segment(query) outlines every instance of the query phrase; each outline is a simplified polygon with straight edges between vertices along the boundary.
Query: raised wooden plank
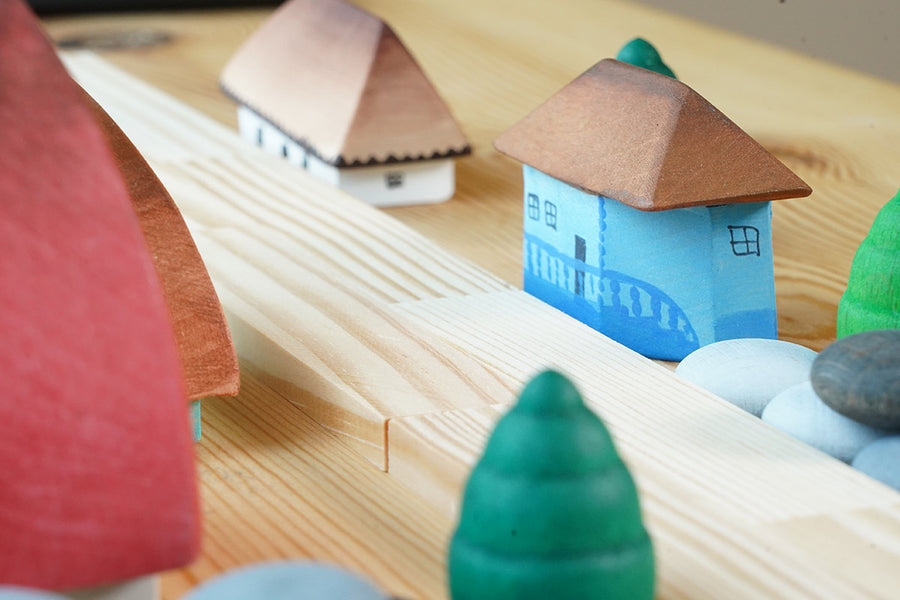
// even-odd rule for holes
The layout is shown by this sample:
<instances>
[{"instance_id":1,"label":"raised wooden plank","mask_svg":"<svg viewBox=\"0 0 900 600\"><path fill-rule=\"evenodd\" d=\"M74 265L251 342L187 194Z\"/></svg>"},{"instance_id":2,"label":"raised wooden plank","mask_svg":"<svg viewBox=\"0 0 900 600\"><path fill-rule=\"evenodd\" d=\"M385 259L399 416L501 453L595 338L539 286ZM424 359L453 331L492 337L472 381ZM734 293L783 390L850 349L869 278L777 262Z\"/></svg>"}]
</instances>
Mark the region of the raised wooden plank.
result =
<instances>
[{"instance_id":1,"label":"raised wooden plank","mask_svg":"<svg viewBox=\"0 0 900 600\"><path fill-rule=\"evenodd\" d=\"M900 583L900 572L887 566L900 563L900 495L821 453L766 426L756 419L586 328L561 312L549 311L535 299L519 291L412 302L394 308L416 318L461 351L478 358L502 376L520 383L548 365L563 370L578 383L592 408L607 421L626 462L632 467L660 558L664 597L712 598L807 597L856 597L893 598ZM452 411L391 420L389 429L391 472L445 512L455 513L465 479L503 405L486 408ZM840 556L850 548L858 549L862 571L841 567Z\"/></svg>"},{"instance_id":2,"label":"raised wooden plank","mask_svg":"<svg viewBox=\"0 0 900 600\"><path fill-rule=\"evenodd\" d=\"M555 367L570 375L611 428L624 455L637 464L639 480L644 469L657 467L679 476L681 482L672 493L702 499L702 505L731 507L747 523L769 522L876 506L900 506L899 494L766 425L758 419L598 334L562 313L550 309L524 292L512 292L415 302L395 307L441 336L449 344L482 361L505 379L522 383L542 368ZM470 456L478 442L454 442L461 452L457 457ZM489 420L476 418L468 435L481 430ZM411 421L425 423L436 417L427 415ZM403 458L393 454L394 473ZM405 420L392 421L391 436L394 428Z\"/></svg>"},{"instance_id":3,"label":"raised wooden plank","mask_svg":"<svg viewBox=\"0 0 900 600\"><path fill-rule=\"evenodd\" d=\"M860 584L857 580L858 571L835 566L814 556L823 535L794 534L788 541L779 535L776 525L750 524L739 510L714 502L701 489L686 493L681 475L651 464L651 468L632 452L623 451L623 456L636 476L647 525L653 539L659 562L659 598L862 597L891 598L897 584L893 570L885 566L898 558L891 552L868 548L867 579ZM391 474L422 494L444 512L456 513L462 485L493 423L503 412L502 406L418 416L392 421L390 431L392 453ZM854 548L867 538L832 529L825 530L844 541L830 540L829 545L840 547L849 542ZM881 507L872 510L882 519L893 522L894 518ZM616 436L621 449L621 436Z\"/></svg>"},{"instance_id":4,"label":"raised wooden plank","mask_svg":"<svg viewBox=\"0 0 900 600\"><path fill-rule=\"evenodd\" d=\"M765 495L782 494L780 499L801 512L827 511L820 514L759 522L747 517L742 508L715 500L715 490L725 484L717 480L707 481L704 488L686 486L683 472L671 471L632 451L623 450L623 457L632 468L640 491L643 510L659 558L659 598L757 598L794 597L817 598L894 598L900 581L896 568L900 555L897 538L900 521L900 503L892 491L882 487L868 500L858 498L860 508L830 506L830 501L859 482L860 475L832 474L830 485L820 476L811 489L801 482L787 490L783 480ZM442 511L455 513L464 480L494 421L503 413L501 406L412 417L392 421L390 431L392 453L391 474L424 495ZM796 469L802 471L807 464L821 467L832 459L819 455L806 464L797 456ZM878 484L867 480L860 485L869 492ZM754 492L744 503L751 503L759 494ZM758 482L758 492L771 482ZM615 436L623 449L623 435ZM819 496L817 489L832 488ZM727 475L733 479L740 469Z\"/></svg>"},{"instance_id":5,"label":"raised wooden plank","mask_svg":"<svg viewBox=\"0 0 900 600\"><path fill-rule=\"evenodd\" d=\"M482 365L383 308L395 302L510 289L508 285L465 261L452 256L384 214L237 139L237 135L88 53L67 56L67 63L79 80L141 149L183 212L223 303L238 353L268 384L310 412L319 422L352 440L357 450L386 469L385 422L394 417L489 404L508 389ZM139 104L130 101L135 93L144 100Z\"/></svg>"}]
</instances>

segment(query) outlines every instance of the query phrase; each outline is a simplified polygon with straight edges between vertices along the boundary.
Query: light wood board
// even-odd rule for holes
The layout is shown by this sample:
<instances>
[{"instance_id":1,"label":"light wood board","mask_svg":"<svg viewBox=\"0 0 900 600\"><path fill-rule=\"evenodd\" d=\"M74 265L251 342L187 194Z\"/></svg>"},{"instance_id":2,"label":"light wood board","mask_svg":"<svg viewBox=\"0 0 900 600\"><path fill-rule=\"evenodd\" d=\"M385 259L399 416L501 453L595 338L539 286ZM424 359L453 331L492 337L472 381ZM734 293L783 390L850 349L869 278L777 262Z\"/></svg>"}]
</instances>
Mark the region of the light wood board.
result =
<instances>
[{"instance_id":1,"label":"light wood board","mask_svg":"<svg viewBox=\"0 0 900 600\"><path fill-rule=\"evenodd\" d=\"M453 500L490 424L527 378L542 366L555 365L570 373L610 426L637 479L661 563L661 598L780 597L888 597L900 584L895 564L900 556L900 496L787 437L537 301L387 217L278 160L241 144L234 134L90 55L73 55L68 61L76 76L120 124L146 156L183 211L225 306L250 387L241 397L257 393L260 380L278 390L284 398L265 397L264 406L281 415L252 424L244 442L278 434L276 447L253 448L277 454L263 459L235 444L222 460L246 460L246 475L259 489L217 489L206 480L206 506L229 515L207 527L212 556L228 556L228 542L270 546L277 555L297 543L314 555L339 553L315 544L316 524L296 522L289 533L275 526L289 510L291 464L280 460L281 447L295 444L280 428L296 405L335 435L340 452L355 450L390 472L355 470L352 485L375 497L404 483L412 489L416 515L399 496L375 507L388 528L362 523L349 536L356 543L388 543L387 554L362 569L425 598L443 598L442 549L452 524ZM392 552L422 571L413 582L384 566ZM840 568L845 547L868 559L854 570ZM214 440L203 448L203 464L216 463ZM228 510L234 493L248 500L241 513ZM256 473L262 459L272 472ZM416 545L426 545L432 554L417 552ZM260 410L260 402L251 402L246 410ZM395 539L394 529L413 536ZM242 397L223 406L239 408ZM819 527L830 533L825 545Z\"/></svg>"},{"instance_id":2,"label":"light wood board","mask_svg":"<svg viewBox=\"0 0 900 600\"><path fill-rule=\"evenodd\" d=\"M182 210L222 301L238 352L263 380L312 414L321 423L345 436L358 451L385 468L385 425L389 418L492 403L493 398L509 394L506 387L478 362L435 339L424 337L415 327L390 314L386 307L399 301L480 293L509 288L508 284L449 254L384 214L316 180L277 157L268 157L229 131L88 54L74 55L67 61L81 83L113 117L142 151ZM139 106L130 100L135 94L143 99Z\"/></svg>"},{"instance_id":3,"label":"light wood board","mask_svg":"<svg viewBox=\"0 0 900 600\"><path fill-rule=\"evenodd\" d=\"M672 375L668 370L641 359L561 313L551 313L537 300L519 291L473 297L430 300L400 305L402 309L454 345L490 365L505 377L520 381L549 363L572 376L593 408L611 428L619 448L635 476L660 562L663 598L858 597L893 598L900 583L900 575L889 565L900 564L900 546L892 539L900 524L900 496L825 455L770 428L754 417ZM391 474L421 492L440 509L454 515L458 510L459 491L493 423L505 408L495 407L459 410L392 420L390 426ZM840 567L849 554L856 557L852 569Z\"/></svg>"}]
</instances>

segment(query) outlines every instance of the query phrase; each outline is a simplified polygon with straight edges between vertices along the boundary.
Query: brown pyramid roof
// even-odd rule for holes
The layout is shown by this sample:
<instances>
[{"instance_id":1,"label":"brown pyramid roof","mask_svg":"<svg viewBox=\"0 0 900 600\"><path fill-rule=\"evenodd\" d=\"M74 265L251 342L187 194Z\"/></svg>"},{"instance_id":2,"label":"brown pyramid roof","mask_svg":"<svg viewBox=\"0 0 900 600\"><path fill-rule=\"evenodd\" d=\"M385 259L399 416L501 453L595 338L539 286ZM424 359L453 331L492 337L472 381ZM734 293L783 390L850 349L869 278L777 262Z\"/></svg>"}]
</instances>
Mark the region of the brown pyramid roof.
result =
<instances>
[{"instance_id":1,"label":"brown pyramid roof","mask_svg":"<svg viewBox=\"0 0 900 600\"><path fill-rule=\"evenodd\" d=\"M222 88L239 102L248 106L325 161L338 166L352 166L445 157L470 153L470 147L445 103L391 28L375 16L340 0L289 0L241 47L224 69L221 78Z\"/></svg>"},{"instance_id":2,"label":"brown pyramid roof","mask_svg":"<svg viewBox=\"0 0 900 600\"><path fill-rule=\"evenodd\" d=\"M782 199L809 195L812 191L803 181L691 88L672 78L606 58L599 62L495 140L497 150L589 193L612 198L638 209L651 211L693 206Z\"/></svg>"}]
</instances>

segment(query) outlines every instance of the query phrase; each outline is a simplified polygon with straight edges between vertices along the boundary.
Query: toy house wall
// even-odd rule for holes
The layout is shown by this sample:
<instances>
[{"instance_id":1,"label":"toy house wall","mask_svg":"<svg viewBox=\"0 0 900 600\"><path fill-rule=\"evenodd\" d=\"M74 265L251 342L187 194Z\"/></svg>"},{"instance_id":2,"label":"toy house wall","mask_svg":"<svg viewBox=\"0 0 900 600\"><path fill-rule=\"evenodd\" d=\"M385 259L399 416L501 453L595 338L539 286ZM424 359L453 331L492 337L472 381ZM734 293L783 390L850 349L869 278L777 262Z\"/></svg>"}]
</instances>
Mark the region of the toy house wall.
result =
<instances>
[{"instance_id":1,"label":"toy house wall","mask_svg":"<svg viewBox=\"0 0 900 600\"><path fill-rule=\"evenodd\" d=\"M605 216L605 230L602 241L605 250L604 275L611 282L631 283L627 294L621 294L629 312L613 319L611 325L625 344L647 356L664 359L679 360L702 345L715 341L713 289L710 255L712 232L711 217L707 208L699 207L651 212L638 210L611 199L600 197L599 201Z\"/></svg>"},{"instance_id":2,"label":"toy house wall","mask_svg":"<svg viewBox=\"0 0 900 600\"><path fill-rule=\"evenodd\" d=\"M709 265L710 219L707 209L691 209L672 214L637 211L617 202L582 192L526 165L523 169L525 183L523 268L524 289L530 293L644 355L676 360L713 339L712 296ZM699 322L699 331L692 325L691 320Z\"/></svg>"},{"instance_id":3,"label":"toy house wall","mask_svg":"<svg viewBox=\"0 0 900 600\"><path fill-rule=\"evenodd\" d=\"M777 329L771 227L771 202L760 202L710 207L710 211L713 232L712 249L712 262L716 319L714 325L716 341L744 337L777 338Z\"/></svg>"},{"instance_id":4,"label":"toy house wall","mask_svg":"<svg viewBox=\"0 0 900 600\"><path fill-rule=\"evenodd\" d=\"M525 290L642 354L656 358L679 360L699 346L730 337L774 337L774 293L771 268L770 209L768 203L690 208L656 212L639 211L613 200L587 194L525 165L523 272Z\"/></svg>"},{"instance_id":5,"label":"toy house wall","mask_svg":"<svg viewBox=\"0 0 900 600\"><path fill-rule=\"evenodd\" d=\"M336 185L351 194L375 206L385 206L422 204L442 202L452 197L455 189L455 164L453 159L439 159L366 167L358 167L343 169L328 167L337 173L338 181Z\"/></svg>"},{"instance_id":6,"label":"toy house wall","mask_svg":"<svg viewBox=\"0 0 900 600\"><path fill-rule=\"evenodd\" d=\"M267 153L283 156L292 164L305 169L312 175L353 195L375 206L391 206L442 202L450 198L455 190L455 164L453 159L426 160L365 167L337 168L316 157L270 122L245 106L238 108L238 123L241 136L248 141L263 148Z\"/></svg>"},{"instance_id":7,"label":"toy house wall","mask_svg":"<svg viewBox=\"0 0 900 600\"><path fill-rule=\"evenodd\" d=\"M269 154L284 156L291 164L307 168L308 154L302 146L294 141L275 126L250 109L244 106L239 106L237 112L239 133L244 139L253 144L259 146Z\"/></svg>"},{"instance_id":8,"label":"toy house wall","mask_svg":"<svg viewBox=\"0 0 900 600\"><path fill-rule=\"evenodd\" d=\"M602 275L600 265L601 246L599 239L600 216L597 198L579 191L526 165L523 169L525 184L523 240L524 290L596 329L601 330L599 307L602 302Z\"/></svg>"}]
</instances>

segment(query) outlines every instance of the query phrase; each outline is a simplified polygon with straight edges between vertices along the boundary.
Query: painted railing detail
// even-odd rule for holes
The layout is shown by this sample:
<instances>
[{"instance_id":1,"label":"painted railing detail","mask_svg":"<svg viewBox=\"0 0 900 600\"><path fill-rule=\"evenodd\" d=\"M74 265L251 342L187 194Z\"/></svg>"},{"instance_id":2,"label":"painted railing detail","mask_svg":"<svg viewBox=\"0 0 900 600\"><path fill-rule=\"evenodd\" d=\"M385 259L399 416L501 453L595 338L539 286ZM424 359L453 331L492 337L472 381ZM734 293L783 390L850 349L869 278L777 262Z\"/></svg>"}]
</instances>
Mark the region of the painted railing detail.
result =
<instances>
[{"instance_id":1,"label":"painted railing detail","mask_svg":"<svg viewBox=\"0 0 900 600\"><path fill-rule=\"evenodd\" d=\"M649 319L660 332L678 333L686 346L699 346L698 337L683 310L664 292L651 284L616 271L601 269L577 260L560 252L537 236L526 234L524 242L524 263L526 275L536 277L575 297L577 280L578 295L595 308L602 322L612 317L642 321L641 327L646 327Z\"/></svg>"}]
</instances>

